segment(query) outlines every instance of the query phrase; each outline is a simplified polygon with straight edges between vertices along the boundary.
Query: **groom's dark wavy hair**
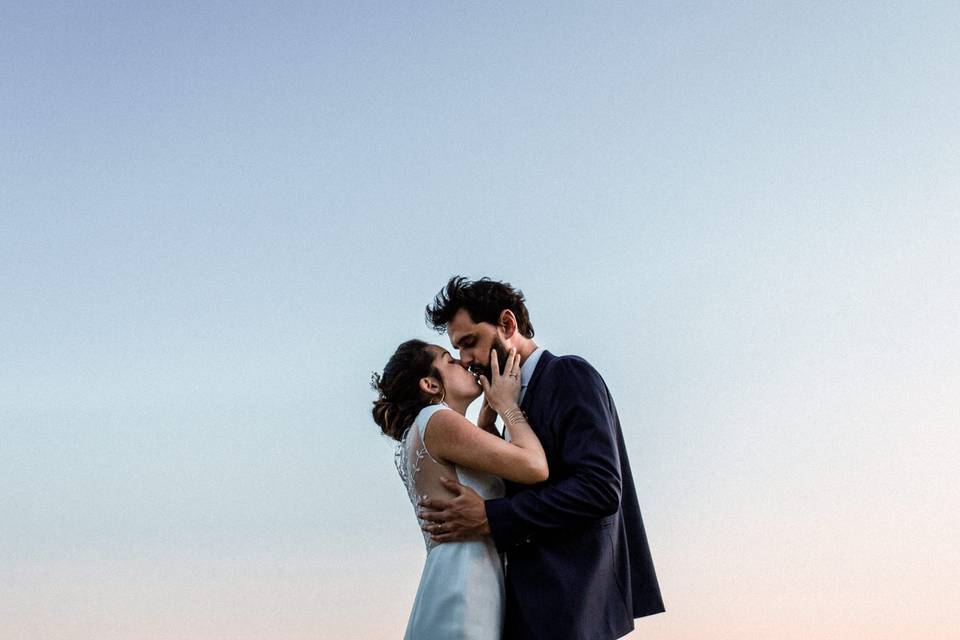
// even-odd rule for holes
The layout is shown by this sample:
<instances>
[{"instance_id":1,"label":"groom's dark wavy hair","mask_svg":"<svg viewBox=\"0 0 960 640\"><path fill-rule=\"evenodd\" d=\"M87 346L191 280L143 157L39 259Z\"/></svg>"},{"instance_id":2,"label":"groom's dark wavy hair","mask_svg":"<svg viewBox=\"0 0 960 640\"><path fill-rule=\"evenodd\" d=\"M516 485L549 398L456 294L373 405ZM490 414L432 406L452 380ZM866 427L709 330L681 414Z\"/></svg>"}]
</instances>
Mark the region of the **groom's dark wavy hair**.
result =
<instances>
[{"instance_id":1,"label":"groom's dark wavy hair","mask_svg":"<svg viewBox=\"0 0 960 640\"><path fill-rule=\"evenodd\" d=\"M435 296L433 304L426 307L426 323L439 333L445 332L448 324L460 309L465 309L474 323L486 322L497 326L502 311L509 309L515 315L519 333L528 338L534 338L534 330L529 318L523 293L506 282L495 281L485 277L472 281L460 275L451 278L443 289Z\"/></svg>"}]
</instances>

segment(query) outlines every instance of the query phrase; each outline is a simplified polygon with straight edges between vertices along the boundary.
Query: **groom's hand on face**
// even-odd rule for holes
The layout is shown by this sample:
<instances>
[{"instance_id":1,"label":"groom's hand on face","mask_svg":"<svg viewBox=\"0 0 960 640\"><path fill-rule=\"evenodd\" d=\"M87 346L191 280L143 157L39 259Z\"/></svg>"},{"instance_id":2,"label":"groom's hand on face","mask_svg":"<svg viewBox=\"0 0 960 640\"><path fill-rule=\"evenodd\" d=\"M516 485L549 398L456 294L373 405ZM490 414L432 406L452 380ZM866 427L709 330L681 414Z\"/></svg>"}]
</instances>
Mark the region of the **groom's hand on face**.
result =
<instances>
[{"instance_id":1,"label":"groom's hand on face","mask_svg":"<svg viewBox=\"0 0 960 640\"><path fill-rule=\"evenodd\" d=\"M462 541L477 538L491 533L486 516L484 499L472 489L446 478L440 478L443 485L455 494L454 498L447 500L424 498L420 499L419 517L429 522L422 525L422 529L430 533L432 539L436 542Z\"/></svg>"}]
</instances>

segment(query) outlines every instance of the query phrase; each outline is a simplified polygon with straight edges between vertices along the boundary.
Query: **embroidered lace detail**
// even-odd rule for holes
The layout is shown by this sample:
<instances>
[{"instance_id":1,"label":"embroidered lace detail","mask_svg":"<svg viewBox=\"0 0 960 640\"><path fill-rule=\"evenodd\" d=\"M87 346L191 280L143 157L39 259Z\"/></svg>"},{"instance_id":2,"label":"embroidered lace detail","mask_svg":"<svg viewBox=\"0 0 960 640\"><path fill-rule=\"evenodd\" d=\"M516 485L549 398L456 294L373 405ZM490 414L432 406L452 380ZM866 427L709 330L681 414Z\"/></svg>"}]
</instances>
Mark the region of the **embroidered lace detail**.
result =
<instances>
[{"instance_id":1,"label":"embroidered lace detail","mask_svg":"<svg viewBox=\"0 0 960 640\"><path fill-rule=\"evenodd\" d=\"M423 525L426 521L420 518L418 514L418 497L416 489L416 476L421 470L423 458L428 457L433 460L422 441L416 449L413 458L409 454L409 446L408 439L411 435L411 429L416 427L415 423L405 430L397 446L394 457L395 465L407 492L417 518L418 525ZM427 553L440 543L433 541L427 532L423 532L423 535Z\"/></svg>"}]
</instances>

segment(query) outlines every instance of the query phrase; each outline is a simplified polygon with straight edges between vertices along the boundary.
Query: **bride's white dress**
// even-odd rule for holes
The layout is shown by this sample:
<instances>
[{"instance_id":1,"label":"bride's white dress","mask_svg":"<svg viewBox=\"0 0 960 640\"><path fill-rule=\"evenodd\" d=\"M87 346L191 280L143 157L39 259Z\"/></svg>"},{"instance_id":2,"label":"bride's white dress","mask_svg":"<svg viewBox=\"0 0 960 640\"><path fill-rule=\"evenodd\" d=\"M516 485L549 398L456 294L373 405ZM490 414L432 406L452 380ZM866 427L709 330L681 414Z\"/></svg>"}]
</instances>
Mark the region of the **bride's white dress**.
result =
<instances>
[{"instance_id":1,"label":"bride's white dress","mask_svg":"<svg viewBox=\"0 0 960 640\"><path fill-rule=\"evenodd\" d=\"M405 640L499 640L501 636L505 596L501 559L491 538L461 542L434 543L427 532L423 532L427 557L405 635ZM485 499L501 497L505 494L502 479L490 474L436 461L423 443L428 420L438 411L451 409L445 403L424 407L403 436L396 453L396 465L416 511L418 495L442 495L441 476L452 478L473 489Z\"/></svg>"}]
</instances>

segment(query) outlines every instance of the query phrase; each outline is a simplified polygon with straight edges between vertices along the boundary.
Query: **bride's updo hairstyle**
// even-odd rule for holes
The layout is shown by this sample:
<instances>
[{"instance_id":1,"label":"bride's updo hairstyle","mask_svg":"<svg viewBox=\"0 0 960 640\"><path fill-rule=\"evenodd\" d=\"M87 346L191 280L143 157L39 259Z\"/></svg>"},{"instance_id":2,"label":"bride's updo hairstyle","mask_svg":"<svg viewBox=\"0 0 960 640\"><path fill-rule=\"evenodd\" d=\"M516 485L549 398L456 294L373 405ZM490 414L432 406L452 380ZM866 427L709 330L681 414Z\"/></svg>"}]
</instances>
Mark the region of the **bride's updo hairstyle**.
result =
<instances>
[{"instance_id":1,"label":"bride's updo hairstyle","mask_svg":"<svg viewBox=\"0 0 960 640\"><path fill-rule=\"evenodd\" d=\"M430 404L431 399L423 394L419 387L420 378L433 376L442 382L439 372L433 365L435 354L428 349L429 344L421 340L411 339L401 344L388 361L381 374L373 373L370 386L379 393L379 398L373 402L372 414L374 422L379 425L383 433L398 441L402 439L403 433L416 417L422 408Z\"/></svg>"}]
</instances>

